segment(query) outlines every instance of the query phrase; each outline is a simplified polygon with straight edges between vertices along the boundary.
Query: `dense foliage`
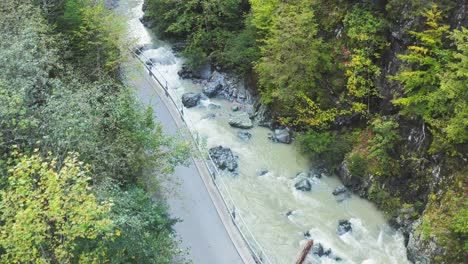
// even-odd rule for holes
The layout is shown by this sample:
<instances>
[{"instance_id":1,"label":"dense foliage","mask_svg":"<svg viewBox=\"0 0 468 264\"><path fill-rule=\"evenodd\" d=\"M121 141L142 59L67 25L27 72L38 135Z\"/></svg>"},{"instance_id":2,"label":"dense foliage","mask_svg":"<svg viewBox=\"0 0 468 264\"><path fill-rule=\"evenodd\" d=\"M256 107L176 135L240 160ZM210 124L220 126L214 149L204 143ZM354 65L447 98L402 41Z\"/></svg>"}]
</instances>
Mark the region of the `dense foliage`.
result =
<instances>
[{"instance_id":1,"label":"dense foliage","mask_svg":"<svg viewBox=\"0 0 468 264\"><path fill-rule=\"evenodd\" d=\"M468 93L467 44L468 33L463 1L437 0L411 1L393 0L385 1L291 0L287 1L273 0L225 1L203 0L180 1L162 0L146 0L146 19L155 21L154 26L165 35L185 44L184 54L189 56L194 67L208 61L227 70L236 71L257 81L257 89L261 102L268 105L272 116L278 124L292 127L298 131L297 138L302 151L316 161L321 161L330 166L337 166L344 160L353 176L368 182L367 197L374 201L390 215L395 217L402 203L413 205L421 215L429 199L430 190L440 189L440 194L444 193L453 181L452 173L462 170L466 163L468 144ZM431 184L429 166L443 166L445 177L440 185ZM460 246L444 246L453 261L461 261L465 255L454 249ZM466 230L466 211L463 207L463 221L446 218L464 226L456 230ZM467 192L464 184L457 192ZM437 200L443 199L443 195L438 195ZM455 236L451 228L448 233Z\"/></svg>"},{"instance_id":2,"label":"dense foliage","mask_svg":"<svg viewBox=\"0 0 468 264\"><path fill-rule=\"evenodd\" d=\"M123 28L116 17L100 1L56 0L39 1L27 0L8 0L0 2L0 117L0 263L104 263L108 262L169 263L180 252L171 229L176 220L170 218L163 200L152 201L153 195L164 196L159 181L177 165L184 161L187 151L184 144L162 134L161 127L153 122L152 109L142 109L137 102L132 90L117 79L119 64L124 58L119 46Z\"/></svg>"}]
</instances>

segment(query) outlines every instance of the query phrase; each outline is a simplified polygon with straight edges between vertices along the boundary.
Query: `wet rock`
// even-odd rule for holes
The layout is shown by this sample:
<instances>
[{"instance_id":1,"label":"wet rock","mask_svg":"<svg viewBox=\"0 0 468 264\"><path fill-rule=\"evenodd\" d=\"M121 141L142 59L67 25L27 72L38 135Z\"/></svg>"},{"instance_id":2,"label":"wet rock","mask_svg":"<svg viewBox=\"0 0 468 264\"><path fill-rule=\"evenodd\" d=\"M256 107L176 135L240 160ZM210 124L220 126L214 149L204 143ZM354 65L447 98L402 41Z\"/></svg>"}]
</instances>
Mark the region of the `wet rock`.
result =
<instances>
[{"instance_id":1,"label":"wet rock","mask_svg":"<svg viewBox=\"0 0 468 264\"><path fill-rule=\"evenodd\" d=\"M208 84L203 87L202 92L207 96L210 98L214 97L214 96L218 95L218 93L222 90L223 86L222 84L218 83L213 83L209 82Z\"/></svg>"},{"instance_id":2,"label":"wet rock","mask_svg":"<svg viewBox=\"0 0 468 264\"><path fill-rule=\"evenodd\" d=\"M221 106L217 104L210 103L208 106L208 109L214 110L217 109L221 109Z\"/></svg>"},{"instance_id":3,"label":"wet rock","mask_svg":"<svg viewBox=\"0 0 468 264\"><path fill-rule=\"evenodd\" d=\"M222 147L223 146L218 146L209 149L209 154L219 169L223 170L227 169L227 170L236 174L237 174L238 163L237 162L237 157L233 155L231 149Z\"/></svg>"},{"instance_id":4,"label":"wet rock","mask_svg":"<svg viewBox=\"0 0 468 264\"><path fill-rule=\"evenodd\" d=\"M183 79L194 79L192 78L200 79L201 77L199 74L191 69L187 65L183 65L179 71L178 70L178 75Z\"/></svg>"},{"instance_id":5,"label":"wet rock","mask_svg":"<svg viewBox=\"0 0 468 264\"><path fill-rule=\"evenodd\" d=\"M182 103L185 107L189 108L197 106L201 98L201 94L199 93L189 92L182 95Z\"/></svg>"},{"instance_id":6,"label":"wet rock","mask_svg":"<svg viewBox=\"0 0 468 264\"><path fill-rule=\"evenodd\" d=\"M209 113L203 117L201 118L204 119L210 119L211 120L216 118L216 114L214 113Z\"/></svg>"},{"instance_id":7,"label":"wet rock","mask_svg":"<svg viewBox=\"0 0 468 264\"><path fill-rule=\"evenodd\" d=\"M274 142L288 144L292 143L291 142L291 136L288 128L278 128L280 129L275 129L273 134L271 138Z\"/></svg>"},{"instance_id":8,"label":"wet rock","mask_svg":"<svg viewBox=\"0 0 468 264\"><path fill-rule=\"evenodd\" d=\"M346 193L347 191L346 187L342 186L338 186L340 187L335 188L332 193L334 196L338 196L338 195Z\"/></svg>"},{"instance_id":9,"label":"wet rock","mask_svg":"<svg viewBox=\"0 0 468 264\"><path fill-rule=\"evenodd\" d=\"M309 231L307 231L303 233L304 238L307 239L311 239L311 235Z\"/></svg>"},{"instance_id":10,"label":"wet rock","mask_svg":"<svg viewBox=\"0 0 468 264\"><path fill-rule=\"evenodd\" d=\"M309 178L309 174L305 172L300 172L296 177L296 182L294 186L297 190L304 191L311 191L312 186L311 182Z\"/></svg>"},{"instance_id":11,"label":"wet rock","mask_svg":"<svg viewBox=\"0 0 468 264\"><path fill-rule=\"evenodd\" d=\"M247 131L239 131L237 134L238 137L243 140L246 141L250 140L252 136L251 133L250 133Z\"/></svg>"},{"instance_id":12,"label":"wet rock","mask_svg":"<svg viewBox=\"0 0 468 264\"><path fill-rule=\"evenodd\" d=\"M286 217L292 216L294 212L294 211L291 210L286 213Z\"/></svg>"},{"instance_id":13,"label":"wet rock","mask_svg":"<svg viewBox=\"0 0 468 264\"><path fill-rule=\"evenodd\" d=\"M316 255L320 257L324 256L324 254L325 252L323 247L321 243L317 243L315 244L314 244L310 250L310 254L311 253L314 255Z\"/></svg>"},{"instance_id":14,"label":"wet rock","mask_svg":"<svg viewBox=\"0 0 468 264\"><path fill-rule=\"evenodd\" d=\"M340 236L346 233L351 231L352 229L351 223L347 220L339 220L338 224L337 233Z\"/></svg>"},{"instance_id":15,"label":"wet rock","mask_svg":"<svg viewBox=\"0 0 468 264\"><path fill-rule=\"evenodd\" d=\"M247 113L243 112L235 112L231 114L229 120L229 124L233 127L245 129L248 129L253 127L253 124Z\"/></svg>"},{"instance_id":16,"label":"wet rock","mask_svg":"<svg viewBox=\"0 0 468 264\"><path fill-rule=\"evenodd\" d=\"M336 261L341 261L341 258L335 255L330 248L326 250L323 247L321 243L317 243L312 246L312 247L309 254L311 254L315 255L319 257L324 257L324 256L335 260Z\"/></svg>"},{"instance_id":17,"label":"wet rock","mask_svg":"<svg viewBox=\"0 0 468 264\"><path fill-rule=\"evenodd\" d=\"M237 105L235 105L231 107L231 110L234 112L236 112L240 110L240 107Z\"/></svg>"},{"instance_id":18,"label":"wet rock","mask_svg":"<svg viewBox=\"0 0 468 264\"><path fill-rule=\"evenodd\" d=\"M259 176L263 176L267 174L269 171L265 169L260 169L262 170L257 171L257 175Z\"/></svg>"}]
</instances>

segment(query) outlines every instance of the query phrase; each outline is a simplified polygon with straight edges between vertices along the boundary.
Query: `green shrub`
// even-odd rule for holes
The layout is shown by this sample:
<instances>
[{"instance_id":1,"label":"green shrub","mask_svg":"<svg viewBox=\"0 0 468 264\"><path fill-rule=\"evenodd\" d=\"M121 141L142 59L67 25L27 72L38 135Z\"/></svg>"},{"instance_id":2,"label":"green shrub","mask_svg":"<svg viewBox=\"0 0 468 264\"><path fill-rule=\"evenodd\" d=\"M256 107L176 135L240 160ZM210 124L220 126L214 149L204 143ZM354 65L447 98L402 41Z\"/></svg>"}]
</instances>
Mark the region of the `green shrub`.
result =
<instances>
[{"instance_id":1,"label":"green shrub","mask_svg":"<svg viewBox=\"0 0 468 264\"><path fill-rule=\"evenodd\" d=\"M297 142L300 148L301 152L308 156L313 160L318 161L322 161L329 165L336 165L340 163L344 158L345 153L350 150L350 145L348 140L341 136L335 133L331 132L318 132L311 130L304 134L297 136Z\"/></svg>"},{"instance_id":2,"label":"green shrub","mask_svg":"<svg viewBox=\"0 0 468 264\"><path fill-rule=\"evenodd\" d=\"M369 170L368 160L362 154L354 152L352 152L346 157L346 161L348 165L348 168L352 176L358 177L361 178L367 175L367 174Z\"/></svg>"}]
</instances>

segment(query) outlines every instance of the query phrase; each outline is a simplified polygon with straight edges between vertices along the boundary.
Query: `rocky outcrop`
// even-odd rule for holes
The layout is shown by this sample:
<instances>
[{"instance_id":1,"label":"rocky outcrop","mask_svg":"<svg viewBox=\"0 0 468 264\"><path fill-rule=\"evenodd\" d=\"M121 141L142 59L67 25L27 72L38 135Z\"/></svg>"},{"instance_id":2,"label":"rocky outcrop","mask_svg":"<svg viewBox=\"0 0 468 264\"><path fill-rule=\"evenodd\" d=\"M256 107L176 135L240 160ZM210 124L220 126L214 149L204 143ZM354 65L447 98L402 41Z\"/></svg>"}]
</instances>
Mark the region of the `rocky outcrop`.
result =
<instances>
[{"instance_id":1,"label":"rocky outcrop","mask_svg":"<svg viewBox=\"0 0 468 264\"><path fill-rule=\"evenodd\" d=\"M182 103L185 107L189 108L197 106L201 98L201 94L199 93L189 92L182 95Z\"/></svg>"},{"instance_id":2,"label":"rocky outcrop","mask_svg":"<svg viewBox=\"0 0 468 264\"><path fill-rule=\"evenodd\" d=\"M238 164L237 162L238 158L232 153L231 149L220 146L218 146L209 149L209 154L218 168L222 170L227 170L232 173L237 174L238 170Z\"/></svg>"},{"instance_id":3,"label":"rocky outcrop","mask_svg":"<svg viewBox=\"0 0 468 264\"><path fill-rule=\"evenodd\" d=\"M286 144L290 144L291 142L291 134L289 129L287 128L278 128L277 130L276 128L270 138L273 142L281 143Z\"/></svg>"},{"instance_id":4,"label":"rocky outcrop","mask_svg":"<svg viewBox=\"0 0 468 264\"><path fill-rule=\"evenodd\" d=\"M232 127L240 128L245 129L249 129L253 127L253 123L249 116L246 112L235 112L230 114L229 123Z\"/></svg>"},{"instance_id":5,"label":"rocky outcrop","mask_svg":"<svg viewBox=\"0 0 468 264\"><path fill-rule=\"evenodd\" d=\"M413 224L412 230L409 234L409 237L407 247L407 254L409 260L416 264L427 264L434 263L430 260L435 256L443 256L444 252L437 244L436 238L432 236L427 239L423 239L421 231L418 228L422 222L422 217ZM445 263L444 261L440 263Z\"/></svg>"}]
</instances>

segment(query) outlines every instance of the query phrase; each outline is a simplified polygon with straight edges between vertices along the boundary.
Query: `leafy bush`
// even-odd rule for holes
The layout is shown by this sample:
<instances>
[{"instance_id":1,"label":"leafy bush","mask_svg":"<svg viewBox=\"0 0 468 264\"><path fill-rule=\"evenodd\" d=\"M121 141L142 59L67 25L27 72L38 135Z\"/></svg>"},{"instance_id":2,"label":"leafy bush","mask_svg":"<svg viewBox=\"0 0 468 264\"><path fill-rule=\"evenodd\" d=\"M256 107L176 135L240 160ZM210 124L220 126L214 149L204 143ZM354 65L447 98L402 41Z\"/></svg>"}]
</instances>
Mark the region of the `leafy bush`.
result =
<instances>
[{"instance_id":1,"label":"leafy bush","mask_svg":"<svg viewBox=\"0 0 468 264\"><path fill-rule=\"evenodd\" d=\"M346 159L347 165L348 163L348 168L351 175L355 177L362 178L366 176L368 172L369 168L368 167L368 162L367 158L362 155L362 154L354 152L352 152L347 155Z\"/></svg>"},{"instance_id":2,"label":"leafy bush","mask_svg":"<svg viewBox=\"0 0 468 264\"><path fill-rule=\"evenodd\" d=\"M342 161L346 152L349 151L350 146L349 141L343 138L335 133L329 132L318 132L311 130L302 135L300 134L297 135L297 143L299 146L302 153L303 153L315 161L323 161L328 164L332 166L337 165Z\"/></svg>"}]
</instances>

